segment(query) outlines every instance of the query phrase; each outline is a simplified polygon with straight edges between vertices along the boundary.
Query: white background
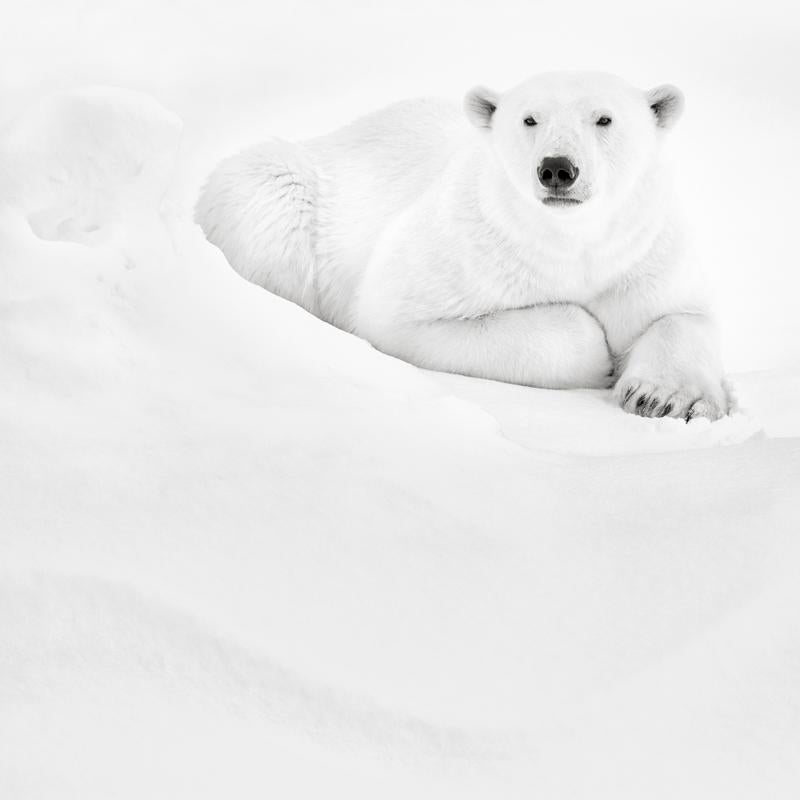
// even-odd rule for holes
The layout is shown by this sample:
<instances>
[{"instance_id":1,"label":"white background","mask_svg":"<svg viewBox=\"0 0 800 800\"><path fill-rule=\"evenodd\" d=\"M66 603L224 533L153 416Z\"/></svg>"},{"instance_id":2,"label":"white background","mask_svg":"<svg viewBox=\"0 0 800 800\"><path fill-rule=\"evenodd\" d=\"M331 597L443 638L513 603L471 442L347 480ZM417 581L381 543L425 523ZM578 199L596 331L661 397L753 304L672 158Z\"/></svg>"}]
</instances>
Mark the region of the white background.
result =
<instances>
[{"instance_id":1,"label":"white background","mask_svg":"<svg viewBox=\"0 0 800 800\"><path fill-rule=\"evenodd\" d=\"M5 9L0 42L0 119L8 119L38 95L80 84L111 84L148 91L185 120L182 201L190 205L199 182L218 157L269 134L298 139L321 134L375 108L404 97L431 94L458 100L476 82L503 89L538 71L565 68L599 69L617 73L643 87L672 81L688 96L687 114L673 134L676 171L696 229L699 255L716 294L728 369L734 372L790 367L800 363L800 320L795 307L800 283L796 241L799 224L795 195L800 182L798 80L799 18L793 3L773 1L743 3L678 0L671 2L452 2L269 1L75 0L71 2L32 2Z\"/></svg>"}]
</instances>

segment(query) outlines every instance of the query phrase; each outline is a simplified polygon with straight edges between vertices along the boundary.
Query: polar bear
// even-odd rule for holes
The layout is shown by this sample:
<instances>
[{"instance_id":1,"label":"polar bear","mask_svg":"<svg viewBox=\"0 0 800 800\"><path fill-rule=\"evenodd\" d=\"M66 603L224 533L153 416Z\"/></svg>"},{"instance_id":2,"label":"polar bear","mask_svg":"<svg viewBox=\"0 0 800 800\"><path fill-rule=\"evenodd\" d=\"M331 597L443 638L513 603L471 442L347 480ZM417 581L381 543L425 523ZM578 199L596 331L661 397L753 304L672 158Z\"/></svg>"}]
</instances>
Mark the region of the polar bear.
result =
<instances>
[{"instance_id":1,"label":"polar bear","mask_svg":"<svg viewBox=\"0 0 800 800\"><path fill-rule=\"evenodd\" d=\"M624 410L648 417L718 418L729 411L716 335L698 272L689 253L664 154L663 140L684 109L683 94L671 84L643 92L615 76L599 73L563 72L538 75L503 93L478 86L467 93L462 109L445 101L423 99L399 102L327 135L298 144L272 139L225 160L208 179L197 204L196 220L242 276L298 304L332 324L363 337L379 350L425 368L544 388L611 387Z\"/></svg>"}]
</instances>

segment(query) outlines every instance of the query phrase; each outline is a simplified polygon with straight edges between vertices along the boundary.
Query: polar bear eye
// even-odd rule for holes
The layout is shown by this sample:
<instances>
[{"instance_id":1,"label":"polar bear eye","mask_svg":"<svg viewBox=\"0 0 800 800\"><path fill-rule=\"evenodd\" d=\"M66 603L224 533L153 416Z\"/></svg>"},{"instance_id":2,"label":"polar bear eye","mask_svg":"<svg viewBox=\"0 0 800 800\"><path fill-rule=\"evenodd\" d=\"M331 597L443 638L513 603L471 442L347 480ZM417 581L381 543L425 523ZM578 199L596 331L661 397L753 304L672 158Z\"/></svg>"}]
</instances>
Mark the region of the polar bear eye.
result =
<instances>
[{"instance_id":1,"label":"polar bear eye","mask_svg":"<svg viewBox=\"0 0 800 800\"><path fill-rule=\"evenodd\" d=\"M610 125L612 121L610 117L606 116L601 116L596 123L599 126L606 126Z\"/></svg>"},{"instance_id":2,"label":"polar bear eye","mask_svg":"<svg viewBox=\"0 0 800 800\"><path fill-rule=\"evenodd\" d=\"M536 120L531 116L529 116L524 119L524 124L527 126L533 126L537 125L537 124Z\"/></svg>"}]
</instances>

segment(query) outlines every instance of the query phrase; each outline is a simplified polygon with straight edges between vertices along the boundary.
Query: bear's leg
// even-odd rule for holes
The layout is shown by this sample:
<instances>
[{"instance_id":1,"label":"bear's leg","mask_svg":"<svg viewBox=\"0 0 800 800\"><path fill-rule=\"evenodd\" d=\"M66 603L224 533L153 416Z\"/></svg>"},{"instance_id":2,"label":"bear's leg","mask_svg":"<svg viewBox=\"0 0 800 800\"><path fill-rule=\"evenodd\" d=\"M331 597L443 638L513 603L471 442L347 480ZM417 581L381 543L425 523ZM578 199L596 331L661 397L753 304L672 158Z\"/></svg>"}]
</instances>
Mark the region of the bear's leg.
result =
<instances>
[{"instance_id":1,"label":"bear's leg","mask_svg":"<svg viewBox=\"0 0 800 800\"><path fill-rule=\"evenodd\" d=\"M424 368L543 388L606 388L611 385L613 363L603 330L595 318L581 307L573 304L548 304L497 312L475 319L451 319L404 324L364 333L377 348Z\"/></svg>"},{"instance_id":2,"label":"bear's leg","mask_svg":"<svg viewBox=\"0 0 800 800\"><path fill-rule=\"evenodd\" d=\"M317 178L315 170L302 146L278 140L271 140L248 149L222 162L211 175L201 193L195 215L207 238L221 250L233 268L246 279L315 312L313 231L316 220L317 200Z\"/></svg>"},{"instance_id":3,"label":"bear's leg","mask_svg":"<svg viewBox=\"0 0 800 800\"><path fill-rule=\"evenodd\" d=\"M704 314L668 314L654 321L632 345L622 360L621 376L615 387L615 394L621 405L626 411L648 417L675 417L689 420L695 417L703 417L715 420L728 413L730 404L718 351L716 331L712 321Z\"/></svg>"}]
</instances>

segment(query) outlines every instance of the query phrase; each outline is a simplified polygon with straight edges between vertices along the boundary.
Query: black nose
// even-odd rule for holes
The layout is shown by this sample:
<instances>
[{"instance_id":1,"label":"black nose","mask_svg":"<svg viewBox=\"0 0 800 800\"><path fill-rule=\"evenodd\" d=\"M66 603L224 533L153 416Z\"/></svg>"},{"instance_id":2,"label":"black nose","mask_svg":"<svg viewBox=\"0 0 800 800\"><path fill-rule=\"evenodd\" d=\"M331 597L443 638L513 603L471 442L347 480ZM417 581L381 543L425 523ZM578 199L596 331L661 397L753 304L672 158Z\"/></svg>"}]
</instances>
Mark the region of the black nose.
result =
<instances>
[{"instance_id":1,"label":"black nose","mask_svg":"<svg viewBox=\"0 0 800 800\"><path fill-rule=\"evenodd\" d=\"M568 158L561 156L555 157L547 157L542 160L537 172L540 183L545 187L549 189L566 189L572 186L577 178L579 170Z\"/></svg>"}]
</instances>

